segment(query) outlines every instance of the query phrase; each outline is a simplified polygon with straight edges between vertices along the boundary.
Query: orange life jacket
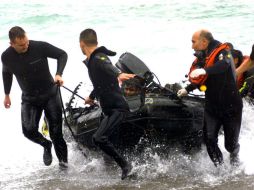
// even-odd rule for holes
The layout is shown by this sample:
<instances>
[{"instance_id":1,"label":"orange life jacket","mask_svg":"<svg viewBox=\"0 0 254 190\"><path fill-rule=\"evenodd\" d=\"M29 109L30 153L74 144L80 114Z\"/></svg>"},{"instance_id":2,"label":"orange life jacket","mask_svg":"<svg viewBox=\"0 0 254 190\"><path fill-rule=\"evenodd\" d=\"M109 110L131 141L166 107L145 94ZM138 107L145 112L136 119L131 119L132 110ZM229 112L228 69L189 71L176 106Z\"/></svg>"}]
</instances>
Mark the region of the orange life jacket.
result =
<instances>
[{"instance_id":1,"label":"orange life jacket","mask_svg":"<svg viewBox=\"0 0 254 190\"><path fill-rule=\"evenodd\" d=\"M229 47L227 43L223 43L225 44L220 44L217 48L212 51L209 56L205 58L205 63L204 68L207 68L213 66L214 64L215 59L217 55L221 50L225 49L229 49ZM197 64L198 60L197 58L196 58L191 67L188 75L189 77L189 81L194 84L201 85L205 82L208 76L207 74L205 75L200 75L199 77L195 78L191 78L190 75L191 72L196 69L199 68Z\"/></svg>"}]
</instances>

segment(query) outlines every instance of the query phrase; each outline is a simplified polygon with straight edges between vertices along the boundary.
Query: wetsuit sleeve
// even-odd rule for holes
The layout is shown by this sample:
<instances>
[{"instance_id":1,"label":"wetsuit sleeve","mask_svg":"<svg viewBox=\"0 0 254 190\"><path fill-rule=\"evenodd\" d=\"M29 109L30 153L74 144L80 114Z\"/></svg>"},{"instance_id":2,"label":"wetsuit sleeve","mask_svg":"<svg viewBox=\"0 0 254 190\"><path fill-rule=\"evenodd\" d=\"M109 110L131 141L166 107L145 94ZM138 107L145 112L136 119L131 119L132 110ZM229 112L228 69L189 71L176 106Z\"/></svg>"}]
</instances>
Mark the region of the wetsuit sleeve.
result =
<instances>
[{"instance_id":1,"label":"wetsuit sleeve","mask_svg":"<svg viewBox=\"0 0 254 190\"><path fill-rule=\"evenodd\" d=\"M196 85L191 83L191 84L188 85L184 88L186 89L188 93L194 90L199 86Z\"/></svg>"},{"instance_id":2,"label":"wetsuit sleeve","mask_svg":"<svg viewBox=\"0 0 254 190\"><path fill-rule=\"evenodd\" d=\"M105 59L97 58L97 68L105 72L109 75L117 78L121 72L115 67L114 67L109 59Z\"/></svg>"},{"instance_id":3,"label":"wetsuit sleeve","mask_svg":"<svg viewBox=\"0 0 254 190\"><path fill-rule=\"evenodd\" d=\"M108 74L113 76L117 78L119 76L120 72L117 68L110 64L105 64L103 65L105 69L105 70Z\"/></svg>"},{"instance_id":4,"label":"wetsuit sleeve","mask_svg":"<svg viewBox=\"0 0 254 190\"><path fill-rule=\"evenodd\" d=\"M215 64L213 66L205 68L206 73L209 75L218 74L226 72L227 69L232 65L233 65L232 61L232 56L228 51L222 50L217 56L215 60Z\"/></svg>"},{"instance_id":5,"label":"wetsuit sleeve","mask_svg":"<svg viewBox=\"0 0 254 190\"><path fill-rule=\"evenodd\" d=\"M1 57L2 61L2 74L4 89L4 91L6 95L10 94L12 84L13 78L13 74L4 63L3 56Z\"/></svg>"},{"instance_id":6,"label":"wetsuit sleeve","mask_svg":"<svg viewBox=\"0 0 254 190\"><path fill-rule=\"evenodd\" d=\"M56 75L60 75L61 76L63 72L66 65L67 59L68 58L67 53L63 50L52 45L46 42L42 42L45 44L43 44L44 46L44 50L45 56L50 58L57 59L57 68Z\"/></svg>"},{"instance_id":7,"label":"wetsuit sleeve","mask_svg":"<svg viewBox=\"0 0 254 190\"><path fill-rule=\"evenodd\" d=\"M89 97L90 99L94 100L96 98L96 94L94 89L90 94Z\"/></svg>"}]
</instances>

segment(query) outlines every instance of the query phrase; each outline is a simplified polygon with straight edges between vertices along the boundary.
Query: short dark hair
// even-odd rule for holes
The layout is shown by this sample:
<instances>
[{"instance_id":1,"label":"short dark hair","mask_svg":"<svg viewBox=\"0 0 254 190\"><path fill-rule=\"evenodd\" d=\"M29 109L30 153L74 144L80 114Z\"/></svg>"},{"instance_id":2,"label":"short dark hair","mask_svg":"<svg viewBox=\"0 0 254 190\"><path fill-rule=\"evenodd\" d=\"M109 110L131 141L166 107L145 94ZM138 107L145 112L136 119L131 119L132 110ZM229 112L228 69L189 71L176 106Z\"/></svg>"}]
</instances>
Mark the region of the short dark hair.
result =
<instances>
[{"instance_id":1,"label":"short dark hair","mask_svg":"<svg viewBox=\"0 0 254 190\"><path fill-rule=\"evenodd\" d=\"M233 50L234 48L233 44L229 42L226 42L227 46L228 45L230 50Z\"/></svg>"},{"instance_id":2,"label":"short dark hair","mask_svg":"<svg viewBox=\"0 0 254 190\"><path fill-rule=\"evenodd\" d=\"M97 40L97 36L96 32L92 29L89 28L84 30L80 33L80 37L79 40L84 42L85 44L89 46L96 45L98 44Z\"/></svg>"},{"instance_id":3,"label":"short dark hair","mask_svg":"<svg viewBox=\"0 0 254 190\"><path fill-rule=\"evenodd\" d=\"M202 30L200 34L201 39L202 38L204 38L209 42L210 42L214 40L212 33L208 31L204 30Z\"/></svg>"},{"instance_id":4,"label":"short dark hair","mask_svg":"<svg viewBox=\"0 0 254 190\"><path fill-rule=\"evenodd\" d=\"M236 50L235 49L231 50L231 51L233 58L238 58L238 62L236 63L236 67L239 67L243 61L243 57L244 59L242 52L240 50Z\"/></svg>"},{"instance_id":5,"label":"short dark hair","mask_svg":"<svg viewBox=\"0 0 254 190\"><path fill-rule=\"evenodd\" d=\"M25 37L25 33L26 33L24 29L18 26L16 26L12 27L9 31L9 38L11 42L14 42L16 38L23 38Z\"/></svg>"},{"instance_id":6,"label":"short dark hair","mask_svg":"<svg viewBox=\"0 0 254 190\"><path fill-rule=\"evenodd\" d=\"M250 58L253 62L254 58L254 45L253 43L252 50L250 56Z\"/></svg>"}]
</instances>

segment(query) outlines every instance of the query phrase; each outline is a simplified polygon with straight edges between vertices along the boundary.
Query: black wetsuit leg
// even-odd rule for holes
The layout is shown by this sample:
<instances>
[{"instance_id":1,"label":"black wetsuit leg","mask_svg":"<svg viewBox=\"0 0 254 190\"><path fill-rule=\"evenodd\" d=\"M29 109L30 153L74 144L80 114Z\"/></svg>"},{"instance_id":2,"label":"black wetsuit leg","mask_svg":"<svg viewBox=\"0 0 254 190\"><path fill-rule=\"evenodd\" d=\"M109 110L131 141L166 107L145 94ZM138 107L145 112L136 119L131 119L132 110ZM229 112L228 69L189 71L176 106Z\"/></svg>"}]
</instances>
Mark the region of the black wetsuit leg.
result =
<instances>
[{"instance_id":1,"label":"black wetsuit leg","mask_svg":"<svg viewBox=\"0 0 254 190\"><path fill-rule=\"evenodd\" d=\"M238 142L239 138L239 135L241 127L242 113L242 108L239 108L239 109L231 111L227 113L226 114L223 119L224 136L225 140L225 147L228 152L237 156L240 149L240 146Z\"/></svg>"},{"instance_id":2,"label":"black wetsuit leg","mask_svg":"<svg viewBox=\"0 0 254 190\"><path fill-rule=\"evenodd\" d=\"M223 156L221 151L219 147L218 146L218 134L222 124L218 117L217 117L209 111L207 110L205 110L204 121L204 136L205 142L210 159L212 160L215 165L216 166L223 163Z\"/></svg>"},{"instance_id":3,"label":"black wetsuit leg","mask_svg":"<svg viewBox=\"0 0 254 190\"><path fill-rule=\"evenodd\" d=\"M37 106L32 104L28 102L22 102L21 106L21 110L22 128L24 136L28 138L30 140L38 144L39 144L45 148L49 146L50 141L49 141L45 138L43 136L38 130L39 126L39 123L42 113L43 110L41 106Z\"/></svg>"},{"instance_id":4,"label":"black wetsuit leg","mask_svg":"<svg viewBox=\"0 0 254 190\"><path fill-rule=\"evenodd\" d=\"M49 131L50 137L54 145L54 148L59 161L60 162L68 162L68 158L67 147L65 140L63 139L62 128L62 109L59 95L57 94L51 97L50 98L44 108L44 112L48 122L49 127Z\"/></svg>"},{"instance_id":5,"label":"black wetsuit leg","mask_svg":"<svg viewBox=\"0 0 254 190\"><path fill-rule=\"evenodd\" d=\"M104 112L105 116L102 120L98 129L93 136L93 140L96 145L100 147L101 150L114 159L121 168L123 168L126 166L127 162L116 150L113 145L109 140L109 136L111 135L113 131L117 129L120 125L123 120L124 119L127 112L125 112L117 110L110 110L106 112Z\"/></svg>"}]
</instances>

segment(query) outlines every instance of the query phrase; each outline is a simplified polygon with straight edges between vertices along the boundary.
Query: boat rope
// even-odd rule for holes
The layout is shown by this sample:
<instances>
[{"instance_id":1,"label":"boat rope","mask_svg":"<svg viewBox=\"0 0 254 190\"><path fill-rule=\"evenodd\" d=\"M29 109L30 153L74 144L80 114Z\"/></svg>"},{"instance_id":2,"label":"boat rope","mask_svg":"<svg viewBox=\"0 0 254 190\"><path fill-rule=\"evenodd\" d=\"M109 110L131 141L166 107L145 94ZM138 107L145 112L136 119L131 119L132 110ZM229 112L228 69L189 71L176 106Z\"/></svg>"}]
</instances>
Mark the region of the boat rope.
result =
<instances>
[{"instance_id":1,"label":"boat rope","mask_svg":"<svg viewBox=\"0 0 254 190\"><path fill-rule=\"evenodd\" d=\"M65 122L67 126L70 131L72 136L74 139L78 144L78 147L86 159L87 158L88 158L87 154L85 153L83 149L79 146L80 145L77 138L75 136L72 129L71 128L69 123L67 119L66 112L64 106L61 92L60 87L59 85L58 88L60 99L63 112ZM76 93L71 91L70 89L69 92L70 90L73 94L77 95ZM77 96L79 97L83 99L81 96ZM64 88L67 89L67 87ZM77 86L76 89L78 88Z\"/></svg>"},{"instance_id":2,"label":"boat rope","mask_svg":"<svg viewBox=\"0 0 254 190\"><path fill-rule=\"evenodd\" d=\"M75 136L73 132L67 119L65 110L62 98L61 89L60 91L60 86L58 86L58 88L60 99L63 112L65 122L72 135L72 137L76 140Z\"/></svg>"},{"instance_id":3,"label":"boat rope","mask_svg":"<svg viewBox=\"0 0 254 190\"><path fill-rule=\"evenodd\" d=\"M70 92L74 95L75 95L83 100L86 100L84 98L75 92L64 86L61 86Z\"/></svg>"}]
</instances>

